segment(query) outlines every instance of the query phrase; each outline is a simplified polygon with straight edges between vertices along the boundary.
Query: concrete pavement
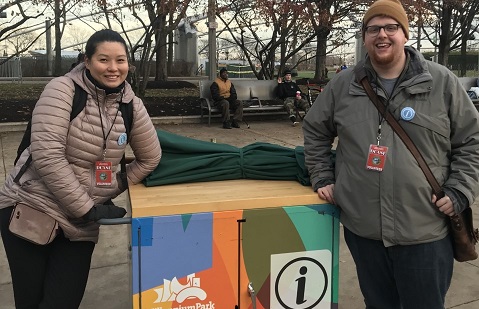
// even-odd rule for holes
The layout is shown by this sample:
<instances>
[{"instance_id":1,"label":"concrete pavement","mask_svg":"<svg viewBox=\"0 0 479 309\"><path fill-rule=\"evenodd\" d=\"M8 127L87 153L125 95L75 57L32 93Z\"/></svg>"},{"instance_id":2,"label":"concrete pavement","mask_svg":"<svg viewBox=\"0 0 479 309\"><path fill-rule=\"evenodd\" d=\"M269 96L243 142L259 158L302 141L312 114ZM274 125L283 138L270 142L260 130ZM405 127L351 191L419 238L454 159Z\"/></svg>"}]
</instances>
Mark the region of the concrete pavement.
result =
<instances>
[{"instance_id":1,"label":"concrete pavement","mask_svg":"<svg viewBox=\"0 0 479 309\"><path fill-rule=\"evenodd\" d=\"M100 240L95 250L88 284L84 299L80 308L125 309L130 309L129 271L128 226L102 226ZM301 126L291 127L289 120L270 118L259 120L246 116L251 128L247 129L243 124L241 129L226 130L221 128L219 122L213 123L210 128L205 124L200 124L198 117L179 117L157 118L153 119L156 126L161 129L173 133L201 140L208 141L215 138L217 143L225 143L240 147L256 142L267 142L289 147L303 145L303 138ZM469 309L479 309L479 259L473 262L456 263L453 280L446 301L446 308ZM365 308L358 286L354 263L344 242L341 229L340 248L339 308L348 309ZM0 145L1 149L0 172L0 185L4 182L6 173L10 172L25 125L24 123L0 124ZM0 307L4 309L14 309L11 281L3 245L0 248ZM479 226L479 206L474 204L475 226ZM125 205L126 196L122 195L116 199L116 204Z\"/></svg>"}]
</instances>

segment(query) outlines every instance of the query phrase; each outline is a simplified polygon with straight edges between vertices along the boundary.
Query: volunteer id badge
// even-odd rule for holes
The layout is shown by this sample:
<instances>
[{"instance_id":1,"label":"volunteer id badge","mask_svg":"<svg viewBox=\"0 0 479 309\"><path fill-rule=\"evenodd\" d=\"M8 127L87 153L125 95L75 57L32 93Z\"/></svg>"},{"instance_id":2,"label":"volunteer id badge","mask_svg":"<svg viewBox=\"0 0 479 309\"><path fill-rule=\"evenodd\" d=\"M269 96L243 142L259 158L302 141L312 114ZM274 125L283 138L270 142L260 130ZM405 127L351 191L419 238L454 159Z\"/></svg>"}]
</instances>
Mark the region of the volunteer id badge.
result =
<instances>
[{"instance_id":1,"label":"volunteer id badge","mask_svg":"<svg viewBox=\"0 0 479 309\"><path fill-rule=\"evenodd\" d=\"M96 185L99 186L111 186L112 184L112 163L108 161L96 161L95 165Z\"/></svg>"},{"instance_id":2,"label":"volunteer id badge","mask_svg":"<svg viewBox=\"0 0 479 309\"><path fill-rule=\"evenodd\" d=\"M374 170L379 172L383 171L384 165L385 167L386 156L388 151L388 147L371 144L369 148L368 156L367 161L366 168L369 170Z\"/></svg>"}]
</instances>

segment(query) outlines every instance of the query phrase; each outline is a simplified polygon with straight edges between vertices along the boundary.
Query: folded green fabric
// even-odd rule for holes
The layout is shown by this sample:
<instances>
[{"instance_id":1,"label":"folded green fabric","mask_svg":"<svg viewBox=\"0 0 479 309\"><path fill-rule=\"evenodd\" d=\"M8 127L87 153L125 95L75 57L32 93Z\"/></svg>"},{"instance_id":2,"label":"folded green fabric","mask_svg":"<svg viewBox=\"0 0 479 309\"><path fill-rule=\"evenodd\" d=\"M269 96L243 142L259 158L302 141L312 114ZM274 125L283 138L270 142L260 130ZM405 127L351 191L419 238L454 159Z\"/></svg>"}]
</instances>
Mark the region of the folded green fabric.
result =
<instances>
[{"instance_id":1,"label":"folded green fabric","mask_svg":"<svg viewBox=\"0 0 479 309\"><path fill-rule=\"evenodd\" d=\"M304 161L304 148L300 146L293 149L274 144L257 142L240 148L225 144L212 143L193 139L163 131L157 130L163 153L160 163L154 171L144 179L143 183L147 186L155 186L169 184L208 181L239 179L245 178L250 179L279 180L296 180L306 186L310 185L309 176Z\"/></svg>"}]
</instances>

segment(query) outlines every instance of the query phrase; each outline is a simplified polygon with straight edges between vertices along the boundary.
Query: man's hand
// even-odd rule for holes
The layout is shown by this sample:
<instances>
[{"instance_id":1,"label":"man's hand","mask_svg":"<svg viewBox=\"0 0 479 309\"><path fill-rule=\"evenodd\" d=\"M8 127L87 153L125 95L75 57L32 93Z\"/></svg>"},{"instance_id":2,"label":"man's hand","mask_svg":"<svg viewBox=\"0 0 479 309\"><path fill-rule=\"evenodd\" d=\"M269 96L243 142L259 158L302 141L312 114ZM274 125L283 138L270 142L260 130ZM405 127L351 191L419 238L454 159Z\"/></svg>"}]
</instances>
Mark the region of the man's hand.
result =
<instances>
[{"instance_id":1,"label":"man's hand","mask_svg":"<svg viewBox=\"0 0 479 309\"><path fill-rule=\"evenodd\" d=\"M282 78L280 77L278 77L277 81L278 83L282 83Z\"/></svg>"},{"instance_id":2,"label":"man's hand","mask_svg":"<svg viewBox=\"0 0 479 309\"><path fill-rule=\"evenodd\" d=\"M327 201L331 204L335 204L334 195L334 184L330 184L320 188L317 190L318 196L322 199Z\"/></svg>"},{"instance_id":3,"label":"man's hand","mask_svg":"<svg viewBox=\"0 0 479 309\"><path fill-rule=\"evenodd\" d=\"M126 210L124 208L113 205L97 204L96 203L84 216L83 214L83 219L89 221L97 221L101 219L108 219L121 218L126 214Z\"/></svg>"},{"instance_id":4,"label":"man's hand","mask_svg":"<svg viewBox=\"0 0 479 309\"><path fill-rule=\"evenodd\" d=\"M432 197L432 203L436 205L441 212L448 216L454 216L455 214L453 204L450 198L446 195L442 198L438 200L435 194L433 194Z\"/></svg>"}]
</instances>

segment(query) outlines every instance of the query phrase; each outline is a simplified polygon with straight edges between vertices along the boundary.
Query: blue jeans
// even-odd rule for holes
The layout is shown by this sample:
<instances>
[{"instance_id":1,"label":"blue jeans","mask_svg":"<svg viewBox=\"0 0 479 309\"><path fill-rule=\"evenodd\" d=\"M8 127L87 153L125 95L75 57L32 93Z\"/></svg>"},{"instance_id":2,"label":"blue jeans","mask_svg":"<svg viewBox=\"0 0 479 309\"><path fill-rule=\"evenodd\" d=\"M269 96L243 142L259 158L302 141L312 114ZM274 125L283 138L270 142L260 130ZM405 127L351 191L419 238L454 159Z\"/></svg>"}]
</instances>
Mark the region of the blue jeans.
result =
<instances>
[{"instance_id":1,"label":"blue jeans","mask_svg":"<svg viewBox=\"0 0 479 309\"><path fill-rule=\"evenodd\" d=\"M450 285L454 264L452 243L449 236L441 240L428 243L413 245L398 245L390 247L385 247L382 242L361 237L344 228L344 237L356 265L360 288L363 295L367 309L444 309L445 296Z\"/></svg>"}]
</instances>

